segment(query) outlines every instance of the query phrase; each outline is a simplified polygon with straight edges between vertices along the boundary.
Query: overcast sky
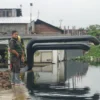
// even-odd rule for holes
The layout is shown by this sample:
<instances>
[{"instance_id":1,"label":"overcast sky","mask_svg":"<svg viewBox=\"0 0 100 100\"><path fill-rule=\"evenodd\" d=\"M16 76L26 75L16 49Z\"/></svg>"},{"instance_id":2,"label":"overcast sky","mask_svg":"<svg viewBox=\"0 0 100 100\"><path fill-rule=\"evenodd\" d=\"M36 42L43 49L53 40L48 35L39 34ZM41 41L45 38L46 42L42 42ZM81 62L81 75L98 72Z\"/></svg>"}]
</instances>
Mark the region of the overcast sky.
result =
<instances>
[{"instance_id":1,"label":"overcast sky","mask_svg":"<svg viewBox=\"0 0 100 100\"><path fill-rule=\"evenodd\" d=\"M24 16L30 16L30 3L33 3L33 9L32 7L33 13L33 15L36 19L38 15L38 11L40 12L39 16L39 20L40 19L56 26L60 26L60 20L62 20L62 29L64 26L68 27L69 25L70 29L72 26L76 26L76 28L82 27L86 27L92 24L100 24L100 0L0 0L0 7L3 8L9 7L11 8L15 7L14 8L20 7L20 4L22 4L23 17Z\"/></svg>"}]
</instances>

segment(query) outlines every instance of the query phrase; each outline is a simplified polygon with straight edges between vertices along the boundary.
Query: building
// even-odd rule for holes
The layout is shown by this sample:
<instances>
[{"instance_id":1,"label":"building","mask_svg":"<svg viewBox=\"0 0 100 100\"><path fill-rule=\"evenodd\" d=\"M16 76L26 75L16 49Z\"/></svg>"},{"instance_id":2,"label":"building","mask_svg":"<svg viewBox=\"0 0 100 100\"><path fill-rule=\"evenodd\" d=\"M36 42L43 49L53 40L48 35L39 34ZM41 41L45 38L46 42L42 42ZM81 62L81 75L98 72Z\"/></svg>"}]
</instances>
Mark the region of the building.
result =
<instances>
[{"instance_id":1,"label":"building","mask_svg":"<svg viewBox=\"0 0 100 100\"><path fill-rule=\"evenodd\" d=\"M2 17L4 18L0 18L0 35L4 35L4 34L8 35L11 34L12 30L16 30L20 33L18 34L28 34L29 32L29 24L30 22L28 18L20 17L6 17L8 18Z\"/></svg>"},{"instance_id":2,"label":"building","mask_svg":"<svg viewBox=\"0 0 100 100\"><path fill-rule=\"evenodd\" d=\"M56 35L54 34L58 35L56 34L60 35L58 34L63 34L63 30L57 27L50 24L39 19L38 18L35 22L34 29L35 29L33 33L45 35Z\"/></svg>"},{"instance_id":3,"label":"building","mask_svg":"<svg viewBox=\"0 0 100 100\"><path fill-rule=\"evenodd\" d=\"M29 28L30 18L26 17L22 17L22 10L19 8L3 8L5 9L0 9L0 35L6 35L4 34L8 35L11 34L12 30L16 30L20 33L18 34L28 34L29 32Z\"/></svg>"},{"instance_id":4,"label":"building","mask_svg":"<svg viewBox=\"0 0 100 100\"><path fill-rule=\"evenodd\" d=\"M52 25L46 22L39 19L38 18L35 22L35 20L31 22L30 27L31 25L30 30L32 34L36 33L34 34L48 35L57 35L61 34L59 35L63 34L72 36L73 35L87 35L87 31L84 29L83 28L77 29L74 27L71 28L73 29L68 29L70 28L66 29L66 28L62 29Z\"/></svg>"},{"instance_id":5,"label":"building","mask_svg":"<svg viewBox=\"0 0 100 100\"><path fill-rule=\"evenodd\" d=\"M87 35L87 31L86 30L74 29L76 30L70 29L68 31L68 28L65 32L66 35Z\"/></svg>"},{"instance_id":6,"label":"building","mask_svg":"<svg viewBox=\"0 0 100 100\"><path fill-rule=\"evenodd\" d=\"M69 26L68 29L63 28L65 29L64 30L55 26L52 25L46 22L39 19L31 21L31 24L30 21L30 17L27 18L23 17L22 16L22 9L20 8L2 8L4 9L0 9L0 35L4 35L5 34L9 35L12 31L12 30L16 30L20 33L19 34L23 35L21 34L37 34L41 35L39 34L44 35L57 35L61 34L72 35L86 35L86 30L82 29L75 29L75 27L72 27L72 29L69 29Z\"/></svg>"},{"instance_id":7,"label":"building","mask_svg":"<svg viewBox=\"0 0 100 100\"><path fill-rule=\"evenodd\" d=\"M69 29L69 25L67 30L65 27L64 32L64 34L72 36L73 35L87 35L87 30L83 28L76 29L75 27L72 27L72 29Z\"/></svg>"}]
</instances>

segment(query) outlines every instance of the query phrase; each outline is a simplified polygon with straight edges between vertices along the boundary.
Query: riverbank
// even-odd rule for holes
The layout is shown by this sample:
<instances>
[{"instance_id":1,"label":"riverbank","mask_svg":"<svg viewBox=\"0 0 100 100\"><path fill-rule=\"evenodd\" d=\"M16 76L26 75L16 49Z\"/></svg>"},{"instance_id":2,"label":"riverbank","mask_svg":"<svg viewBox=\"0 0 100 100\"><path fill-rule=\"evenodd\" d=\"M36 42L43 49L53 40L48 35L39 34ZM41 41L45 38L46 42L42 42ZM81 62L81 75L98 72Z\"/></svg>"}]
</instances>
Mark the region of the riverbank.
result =
<instances>
[{"instance_id":1,"label":"riverbank","mask_svg":"<svg viewBox=\"0 0 100 100\"><path fill-rule=\"evenodd\" d=\"M21 85L17 86L13 86L11 89L7 90L0 91L0 100L28 100L26 99L31 100L31 98L28 92L28 91L24 85Z\"/></svg>"}]
</instances>

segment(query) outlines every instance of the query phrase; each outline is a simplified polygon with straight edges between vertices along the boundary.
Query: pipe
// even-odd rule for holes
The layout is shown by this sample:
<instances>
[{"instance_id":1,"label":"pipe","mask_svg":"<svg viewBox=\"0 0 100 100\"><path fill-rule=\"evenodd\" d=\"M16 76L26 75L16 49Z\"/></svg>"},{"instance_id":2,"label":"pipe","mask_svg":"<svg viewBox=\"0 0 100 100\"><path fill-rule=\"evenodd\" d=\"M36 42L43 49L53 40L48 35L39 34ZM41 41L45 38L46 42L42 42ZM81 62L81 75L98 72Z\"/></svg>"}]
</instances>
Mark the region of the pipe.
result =
<instances>
[{"instance_id":1,"label":"pipe","mask_svg":"<svg viewBox=\"0 0 100 100\"><path fill-rule=\"evenodd\" d=\"M53 42L51 43L58 42L69 42L82 41L88 41L92 42L96 45L100 44L99 43L99 42L95 37L91 36L87 35L89 36L85 35L87 36L72 36L68 37L62 36L54 36L46 37L48 36L34 38L31 40L29 42L27 46L27 58L28 66L30 66L29 70L31 67L32 69L33 64L31 63L33 63L32 58L33 58L32 51L32 46L36 43L49 43Z\"/></svg>"},{"instance_id":2,"label":"pipe","mask_svg":"<svg viewBox=\"0 0 100 100\"><path fill-rule=\"evenodd\" d=\"M35 51L40 50L58 50L71 49L80 49L88 51L90 48L87 44L80 43L78 44L72 43L71 45L70 43L64 44L60 44L56 43L52 44L48 43L50 44L46 43L44 44L36 44L32 46L33 56L35 52Z\"/></svg>"},{"instance_id":3,"label":"pipe","mask_svg":"<svg viewBox=\"0 0 100 100\"><path fill-rule=\"evenodd\" d=\"M90 47L86 44L81 44L83 43L78 44L72 43L74 44L67 44L69 43L65 44L57 44L59 43L49 44L51 43L47 44L46 43L44 44L36 44L32 46L32 53L29 54L30 58L28 59L29 69L27 70L31 70L34 64L33 60L34 62L33 58L34 60L34 53L38 50L58 50L71 49L81 49L86 50L86 51L90 49Z\"/></svg>"}]
</instances>

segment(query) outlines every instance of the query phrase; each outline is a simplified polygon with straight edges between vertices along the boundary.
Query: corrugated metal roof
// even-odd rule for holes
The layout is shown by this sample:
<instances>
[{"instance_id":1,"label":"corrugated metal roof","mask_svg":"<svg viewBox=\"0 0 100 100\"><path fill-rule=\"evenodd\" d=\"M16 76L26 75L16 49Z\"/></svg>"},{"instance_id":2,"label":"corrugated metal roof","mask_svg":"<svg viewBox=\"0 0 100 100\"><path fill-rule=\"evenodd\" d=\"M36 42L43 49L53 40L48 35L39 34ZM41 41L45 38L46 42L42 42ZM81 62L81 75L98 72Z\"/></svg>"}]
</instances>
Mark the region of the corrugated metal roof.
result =
<instances>
[{"instance_id":1,"label":"corrugated metal roof","mask_svg":"<svg viewBox=\"0 0 100 100\"><path fill-rule=\"evenodd\" d=\"M8 5L8 6L7 8L6 4L4 8L4 4L2 8L0 5L0 9L21 9L21 7L16 7L12 5Z\"/></svg>"},{"instance_id":2,"label":"corrugated metal roof","mask_svg":"<svg viewBox=\"0 0 100 100\"><path fill-rule=\"evenodd\" d=\"M18 8L17 8L13 7L15 8L6 7L4 8L0 8L0 10L7 10L11 9L9 10L17 9L21 9L20 7Z\"/></svg>"},{"instance_id":3,"label":"corrugated metal roof","mask_svg":"<svg viewBox=\"0 0 100 100\"><path fill-rule=\"evenodd\" d=\"M14 23L20 23L18 24L25 23L30 23L30 18L28 17L0 17L0 24L4 24L9 23L9 24Z\"/></svg>"}]
</instances>

